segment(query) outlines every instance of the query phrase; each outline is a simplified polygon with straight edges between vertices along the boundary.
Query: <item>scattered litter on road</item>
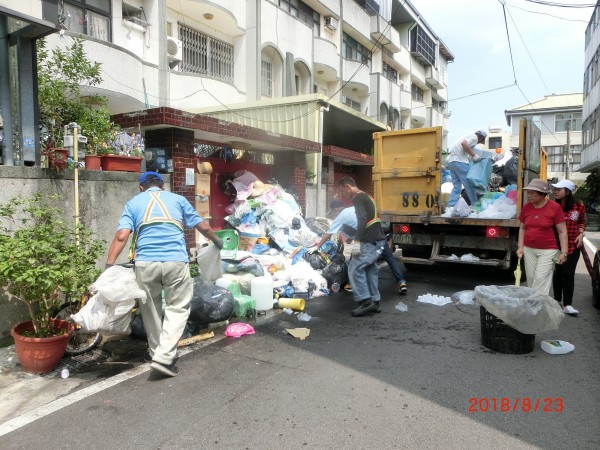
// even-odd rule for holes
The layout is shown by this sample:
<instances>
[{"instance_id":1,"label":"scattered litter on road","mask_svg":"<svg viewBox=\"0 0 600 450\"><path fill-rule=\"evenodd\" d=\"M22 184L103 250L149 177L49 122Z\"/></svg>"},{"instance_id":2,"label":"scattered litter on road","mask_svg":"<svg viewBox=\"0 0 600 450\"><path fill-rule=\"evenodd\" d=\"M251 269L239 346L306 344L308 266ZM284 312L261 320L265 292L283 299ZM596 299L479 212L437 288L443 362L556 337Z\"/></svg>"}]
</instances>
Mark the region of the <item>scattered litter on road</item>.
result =
<instances>
[{"instance_id":1,"label":"scattered litter on road","mask_svg":"<svg viewBox=\"0 0 600 450\"><path fill-rule=\"evenodd\" d=\"M229 337L239 337L246 334L255 334L255 331L253 327L246 323L240 322L238 323L233 323L228 326L224 334Z\"/></svg>"},{"instance_id":2,"label":"scattered litter on road","mask_svg":"<svg viewBox=\"0 0 600 450\"><path fill-rule=\"evenodd\" d=\"M310 333L310 329L306 328L295 328L291 329L286 329L287 332L294 337L303 340L307 337L308 337Z\"/></svg>"},{"instance_id":3,"label":"scattered litter on road","mask_svg":"<svg viewBox=\"0 0 600 450\"><path fill-rule=\"evenodd\" d=\"M298 320L300 321L307 322L311 320L312 318L313 317L308 314L303 312L299 314L298 315Z\"/></svg>"},{"instance_id":4,"label":"scattered litter on road","mask_svg":"<svg viewBox=\"0 0 600 450\"><path fill-rule=\"evenodd\" d=\"M291 315L293 312L293 310L289 308L283 308L282 311L283 312L289 315Z\"/></svg>"},{"instance_id":5,"label":"scattered litter on road","mask_svg":"<svg viewBox=\"0 0 600 450\"><path fill-rule=\"evenodd\" d=\"M541 342L541 348L546 352L552 354L565 354L570 352L574 350L575 346L568 342L560 340L545 340Z\"/></svg>"},{"instance_id":6,"label":"scattered litter on road","mask_svg":"<svg viewBox=\"0 0 600 450\"><path fill-rule=\"evenodd\" d=\"M401 312L407 312L408 310L407 305L402 302L399 302L396 306L395 304L395 308Z\"/></svg>"},{"instance_id":7,"label":"scattered litter on road","mask_svg":"<svg viewBox=\"0 0 600 450\"><path fill-rule=\"evenodd\" d=\"M468 305L473 305L474 303L474 291L472 290L462 290L464 291L459 291L453 294L452 295L450 300L455 301L461 304Z\"/></svg>"},{"instance_id":8,"label":"scattered litter on road","mask_svg":"<svg viewBox=\"0 0 600 450\"><path fill-rule=\"evenodd\" d=\"M424 295L420 295L417 299L418 302L427 303L433 304L438 306L442 306L448 303L452 302L450 298L451 297L446 297L437 295L433 295L429 293L428 293Z\"/></svg>"}]
</instances>

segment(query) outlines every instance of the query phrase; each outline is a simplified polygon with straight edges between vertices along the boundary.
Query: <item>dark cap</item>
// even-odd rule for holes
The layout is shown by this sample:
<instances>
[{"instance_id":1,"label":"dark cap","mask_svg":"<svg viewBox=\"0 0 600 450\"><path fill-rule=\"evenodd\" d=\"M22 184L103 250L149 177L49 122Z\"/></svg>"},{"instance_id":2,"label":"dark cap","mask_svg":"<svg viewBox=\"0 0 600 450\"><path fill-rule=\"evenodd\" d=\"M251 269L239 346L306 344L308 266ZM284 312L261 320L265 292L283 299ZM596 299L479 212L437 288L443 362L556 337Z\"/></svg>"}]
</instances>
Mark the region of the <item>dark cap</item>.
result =
<instances>
[{"instance_id":1,"label":"dark cap","mask_svg":"<svg viewBox=\"0 0 600 450\"><path fill-rule=\"evenodd\" d=\"M146 182L147 181L157 180L161 182L163 182L162 176L159 173L150 171L148 172L142 173L139 178L139 183L142 184Z\"/></svg>"},{"instance_id":2,"label":"dark cap","mask_svg":"<svg viewBox=\"0 0 600 450\"><path fill-rule=\"evenodd\" d=\"M342 201L335 199L331 201L330 205L330 209L335 209L343 207Z\"/></svg>"}]
</instances>

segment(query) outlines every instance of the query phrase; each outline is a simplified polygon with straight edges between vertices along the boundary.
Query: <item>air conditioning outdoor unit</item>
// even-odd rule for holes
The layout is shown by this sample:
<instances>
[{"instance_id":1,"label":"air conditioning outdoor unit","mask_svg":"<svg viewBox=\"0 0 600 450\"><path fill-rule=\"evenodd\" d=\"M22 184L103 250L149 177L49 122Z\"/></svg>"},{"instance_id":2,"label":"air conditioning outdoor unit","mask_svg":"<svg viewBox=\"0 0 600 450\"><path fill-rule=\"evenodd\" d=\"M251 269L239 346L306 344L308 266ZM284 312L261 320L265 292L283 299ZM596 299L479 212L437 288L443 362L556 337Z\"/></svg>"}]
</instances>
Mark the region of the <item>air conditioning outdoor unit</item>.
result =
<instances>
[{"instance_id":1,"label":"air conditioning outdoor unit","mask_svg":"<svg viewBox=\"0 0 600 450\"><path fill-rule=\"evenodd\" d=\"M167 38L167 52L170 63L176 61L178 62L182 60L182 44L181 40L175 39L169 36Z\"/></svg>"},{"instance_id":2,"label":"air conditioning outdoor unit","mask_svg":"<svg viewBox=\"0 0 600 450\"><path fill-rule=\"evenodd\" d=\"M334 18L334 17L328 16L330 17L325 17L325 27L333 31L334 31L337 29L338 23L337 19Z\"/></svg>"}]
</instances>

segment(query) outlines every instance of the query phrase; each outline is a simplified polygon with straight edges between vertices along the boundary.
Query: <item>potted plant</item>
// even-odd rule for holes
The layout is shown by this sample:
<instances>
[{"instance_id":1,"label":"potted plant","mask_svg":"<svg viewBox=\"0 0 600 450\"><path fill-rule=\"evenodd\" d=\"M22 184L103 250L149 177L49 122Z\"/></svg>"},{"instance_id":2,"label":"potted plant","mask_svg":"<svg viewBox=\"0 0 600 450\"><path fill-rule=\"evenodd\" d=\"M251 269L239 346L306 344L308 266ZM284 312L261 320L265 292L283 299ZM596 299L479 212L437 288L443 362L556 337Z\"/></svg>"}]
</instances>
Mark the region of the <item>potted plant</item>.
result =
<instances>
[{"instance_id":1,"label":"potted plant","mask_svg":"<svg viewBox=\"0 0 600 450\"><path fill-rule=\"evenodd\" d=\"M127 133L120 130L111 142L112 152L102 157L102 166L103 170L125 171L132 172L139 172L141 169L142 157L144 150L144 142L141 133Z\"/></svg>"},{"instance_id":2,"label":"potted plant","mask_svg":"<svg viewBox=\"0 0 600 450\"><path fill-rule=\"evenodd\" d=\"M73 43L64 49L56 48L51 51L46 50L44 39L38 41L38 96L40 115L40 124L44 138L42 145L44 149L64 146L64 126L74 122L81 126L81 134L86 137L85 154L92 156L96 155L100 146L109 144L120 128L110 120L111 114L107 106L108 102L106 96L82 92L82 86L96 86L102 82L101 65L90 60L85 53L82 38L74 38Z\"/></svg>"},{"instance_id":3,"label":"potted plant","mask_svg":"<svg viewBox=\"0 0 600 450\"><path fill-rule=\"evenodd\" d=\"M44 200L39 193L27 198L13 198L0 206L0 285L9 301L16 300L23 302L27 307L30 320L17 325L12 330L17 356L24 370L33 373L44 373L54 369L64 354L72 328L67 322L53 320L53 315L63 301L73 299L85 293L89 285L97 278L99 271L95 267L97 258L103 253L103 242L94 238L91 231L82 225L69 225L63 219L61 210L49 203L58 200L55 196ZM55 350L54 344L59 344Z\"/></svg>"}]
</instances>

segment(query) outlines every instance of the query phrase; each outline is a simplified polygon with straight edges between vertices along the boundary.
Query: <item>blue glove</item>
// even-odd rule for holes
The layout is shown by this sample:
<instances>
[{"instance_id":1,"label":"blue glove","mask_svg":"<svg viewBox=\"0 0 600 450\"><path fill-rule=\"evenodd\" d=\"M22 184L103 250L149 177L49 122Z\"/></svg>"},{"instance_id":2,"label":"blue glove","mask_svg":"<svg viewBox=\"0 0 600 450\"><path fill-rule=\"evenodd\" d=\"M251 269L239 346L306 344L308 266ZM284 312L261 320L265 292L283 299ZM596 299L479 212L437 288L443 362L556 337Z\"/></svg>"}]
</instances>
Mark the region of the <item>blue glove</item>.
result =
<instances>
[{"instance_id":1,"label":"blue glove","mask_svg":"<svg viewBox=\"0 0 600 450\"><path fill-rule=\"evenodd\" d=\"M222 239L220 238L218 238L214 243L216 247L220 250L223 248L224 243Z\"/></svg>"}]
</instances>

